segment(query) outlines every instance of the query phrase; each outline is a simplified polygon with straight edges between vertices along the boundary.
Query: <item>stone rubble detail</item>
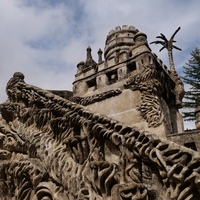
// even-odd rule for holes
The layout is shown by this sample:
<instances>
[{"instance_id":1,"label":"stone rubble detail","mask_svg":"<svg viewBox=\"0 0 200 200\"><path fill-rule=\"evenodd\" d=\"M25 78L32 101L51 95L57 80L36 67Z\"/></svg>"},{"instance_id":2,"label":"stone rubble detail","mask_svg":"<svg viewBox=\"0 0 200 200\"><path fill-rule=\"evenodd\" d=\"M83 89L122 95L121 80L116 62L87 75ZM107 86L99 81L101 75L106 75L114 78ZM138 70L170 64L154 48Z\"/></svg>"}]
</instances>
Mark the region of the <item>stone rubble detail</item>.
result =
<instances>
[{"instance_id":1,"label":"stone rubble detail","mask_svg":"<svg viewBox=\"0 0 200 200\"><path fill-rule=\"evenodd\" d=\"M95 200L153 200L194 200L199 198L200 192L200 158L199 153L170 141L159 138L155 135L121 123L108 117L89 111L85 107L55 95L47 91L25 83L23 73L15 73L8 83L6 89L8 96L8 100L0 106L1 110L0 131L0 199L37 200L41 199L56 200ZM135 83L137 76L133 76L128 83ZM139 87L144 87L139 83Z\"/></svg>"}]
</instances>

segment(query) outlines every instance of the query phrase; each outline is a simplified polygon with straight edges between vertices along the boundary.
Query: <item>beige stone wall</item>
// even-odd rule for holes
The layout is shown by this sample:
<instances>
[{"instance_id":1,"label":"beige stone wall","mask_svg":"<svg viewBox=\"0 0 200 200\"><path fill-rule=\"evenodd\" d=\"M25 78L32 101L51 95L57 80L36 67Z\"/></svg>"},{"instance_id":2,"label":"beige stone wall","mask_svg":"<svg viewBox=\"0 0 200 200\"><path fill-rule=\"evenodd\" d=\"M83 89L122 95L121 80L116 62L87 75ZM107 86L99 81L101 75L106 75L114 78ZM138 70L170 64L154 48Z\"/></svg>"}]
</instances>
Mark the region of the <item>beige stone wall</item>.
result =
<instances>
[{"instance_id":1,"label":"beige stone wall","mask_svg":"<svg viewBox=\"0 0 200 200\"><path fill-rule=\"evenodd\" d=\"M140 92L138 91L134 91L134 92L130 90L123 90L122 94L118 95L120 96L110 98L100 102L97 102L93 104L87 106L88 108L94 112L95 112L109 116L113 116L113 118L116 114L123 113L130 110L136 110L136 106L139 105L140 101ZM135 117L134 121L140 121L142 117L138 117L141 118L137 120L137 117L136 115L132 117ZM130 120L129 124L131 124L130 122L133 120L129 119ZM138 111L137 115L140 113ZM129 121L125 121L123 122L127 122Z\"/></svg>"},{"instance_id":2,"label":"beige stone wall","mask_svg":"<svg viewBox=\"0 0 200 200\"><path fill-rule=\"evenodd\" d=\"M166 120L163 120L163 123L159 126L155 128L150 128L149 129L148 124L137 109L137 106L140 104L141 100L141 93L138 91L132 91L128 89L124 89L120 95L110 98L104 100L93 104L87 105L87 107L90 111L101 114L105 115L119 121L128 125L136 127L140 129L148 131L162 138L166 138L167 133L169 133L171 128L168 127L172 125L170 123L168 124L165 123ZM165 117L169 111L165 108L165 110L163 110Z\"/></svg>"}]
</instances>

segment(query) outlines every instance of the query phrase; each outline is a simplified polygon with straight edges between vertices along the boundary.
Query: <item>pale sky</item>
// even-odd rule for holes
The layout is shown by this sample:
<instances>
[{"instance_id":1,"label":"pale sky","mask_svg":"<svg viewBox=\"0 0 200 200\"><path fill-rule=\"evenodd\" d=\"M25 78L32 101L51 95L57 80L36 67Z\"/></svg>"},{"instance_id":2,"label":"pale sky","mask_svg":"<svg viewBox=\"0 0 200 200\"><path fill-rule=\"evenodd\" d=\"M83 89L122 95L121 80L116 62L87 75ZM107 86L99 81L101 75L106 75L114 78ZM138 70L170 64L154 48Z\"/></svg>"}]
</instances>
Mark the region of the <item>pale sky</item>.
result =
<instances>
[{"instance_id":1,"label":"pale sky","mask_svg":"<svg viewBox=\"0 0 200 200\"><path fill-rule=\"evenodd\" d=\"M174 57L176 68L179 74L183 76L182 72L182 68L190 57L190 52L197 47L200 48L200 0L108 0L0 0L0 22L1 26L0 37L0 104L7 99L5 91L6 84L12 76L14 72L19 71L24 73L26 82L33 85L46 89L72 90L72 84L76 70L76 65L81 61L86 59L86 48L90 45L92 49L93 58L97 61L97 52L99 48L104 49L106 37L109 31L117 26L128 25L134 26L142 32L147 34L149 43L155 40L158 35L162 33L169 39L176 29L181 25L181 29L175 37L177 41L176 46L180 47L183 51L178 51L174 50ZM160 45L150 45L153 52L168 66L167 50L159 51ZM194 127L194 122L189 122L184 126L189 127Z\"/></svg>"}]
</instances>

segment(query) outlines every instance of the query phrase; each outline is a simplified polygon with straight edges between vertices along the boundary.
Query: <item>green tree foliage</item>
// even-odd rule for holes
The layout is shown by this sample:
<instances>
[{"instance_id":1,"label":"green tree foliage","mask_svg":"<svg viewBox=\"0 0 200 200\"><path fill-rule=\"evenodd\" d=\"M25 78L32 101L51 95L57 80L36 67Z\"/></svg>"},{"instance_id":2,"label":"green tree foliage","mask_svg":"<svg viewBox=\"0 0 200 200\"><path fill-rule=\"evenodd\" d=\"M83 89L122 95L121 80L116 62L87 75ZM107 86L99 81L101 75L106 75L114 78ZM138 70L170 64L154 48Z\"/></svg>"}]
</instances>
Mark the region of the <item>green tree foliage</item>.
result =
<instances>
[{"instance_id":1,"label":"green tree foliage","mask_svg":"<svg viewBox=\"0 0 200 200\"><path fill-rule=\"evenodd\" d=\"M191 57L186 64L187 65L183 67L184 69L183 71L185 75L186 76L182 77L184 83L189 85L190 86L189 91L186 91L184 98L183 106L186 108L195 108L191 110L193 111L184 111L183 113L183 117L186 121L190 121L195 120L195 118L194 109L198 106L200 106L200 49L196 48L195 50L191 52Z\"/></svg>"}]
</instances>

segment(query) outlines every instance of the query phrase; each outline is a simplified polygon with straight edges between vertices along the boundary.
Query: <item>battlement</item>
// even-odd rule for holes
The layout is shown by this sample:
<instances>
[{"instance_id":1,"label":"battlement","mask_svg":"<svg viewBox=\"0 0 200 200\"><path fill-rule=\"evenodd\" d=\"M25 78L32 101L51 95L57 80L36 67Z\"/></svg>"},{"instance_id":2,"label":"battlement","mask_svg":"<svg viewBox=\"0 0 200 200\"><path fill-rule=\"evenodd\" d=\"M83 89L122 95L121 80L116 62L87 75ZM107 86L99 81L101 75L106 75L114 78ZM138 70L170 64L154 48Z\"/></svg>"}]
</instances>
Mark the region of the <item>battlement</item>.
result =
<instances>
[{"instance_id":1,"label":"battlement","mask_svg":"<svg viewBox=\"0 0 200 200\"><path fill-rule=\"evenodd\" d=\"M122 27L120 26L115 27L115 29L112 29L108 34L107 39L111 37L113 34L127 32L134 33L134 34L138 32L139 30L134 27L135 26L123 25Z\"/></svg>"}]
</instances>

